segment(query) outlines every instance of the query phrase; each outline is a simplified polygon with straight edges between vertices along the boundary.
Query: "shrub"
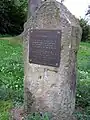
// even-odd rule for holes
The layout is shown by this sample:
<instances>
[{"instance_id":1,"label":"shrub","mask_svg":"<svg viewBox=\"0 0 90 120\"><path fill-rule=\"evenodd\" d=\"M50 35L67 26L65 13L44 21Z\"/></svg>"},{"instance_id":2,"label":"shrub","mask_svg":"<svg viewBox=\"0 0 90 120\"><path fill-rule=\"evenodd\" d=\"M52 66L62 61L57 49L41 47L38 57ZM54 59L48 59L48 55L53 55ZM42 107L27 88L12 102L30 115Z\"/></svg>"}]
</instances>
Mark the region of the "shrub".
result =
<instances>
[{"instance_id":1,"label":"shrub","mask_svg":"<svg viewBox=\"0 0 90 120\"><path fill-rule=\"evenodd\" d=\"M88 25L88 21L84 20L85 19L80 19L80 25L82 29L82 37L81 41L87 42L85 41L90 41L90 25Z\"/></svg>"},{"instance_id":2,"label":"shrub","mask_svg":"<svg viewBox=\"0 0 90 120\"><path fill-rule=\"evenodd\" d=\"M0 34L5 34L16 35L20 34L23 30L23 25L25 21L26 15L25 6L26 8L26 2L23 0L21 3L20 0L19 1L19 3L15 2L18 0L1 0L0 3Z\"/></svg>"}]
</instances>

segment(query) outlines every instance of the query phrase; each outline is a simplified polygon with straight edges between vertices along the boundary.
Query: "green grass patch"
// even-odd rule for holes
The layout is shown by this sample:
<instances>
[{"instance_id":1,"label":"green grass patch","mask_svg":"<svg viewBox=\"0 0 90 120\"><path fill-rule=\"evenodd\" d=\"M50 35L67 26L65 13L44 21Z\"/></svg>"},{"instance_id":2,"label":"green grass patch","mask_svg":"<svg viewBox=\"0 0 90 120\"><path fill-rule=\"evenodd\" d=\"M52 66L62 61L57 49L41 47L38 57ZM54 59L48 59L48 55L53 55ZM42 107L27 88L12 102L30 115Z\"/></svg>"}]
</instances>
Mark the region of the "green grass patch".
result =
<instances>
[{"instance_id":1,"label":"green grass patch","mask_svg":"<svg viewBox=\"0 0 90 120\"><path fill-rule=\"evenodd\" d=\"M5 100L11 99L15 101L18 101L18 99L21 103L23 100L23 96L22 98L23 90L23 78L24 74L23 65L23 61L22 46L19 44L13 44L8 41L10 40L0 40L0 99Z\"/></svg>"},{"instance_id":2,"label":"green grass patch","mask_svg":"<svg viewBox=\"0 0 90 120\"><path fill-rule=\"evenodd\" d=\"M0 101L0 120L9 120L9 116L10 110L11 109L13 105L11 101L10 100L8 101Z\"/></svg>"},{"instance_id":3,"label":"green grass patch","mask_svg":"<svg viewBox=\"0 0 90 120\"><path fill-rule=\"evenodd\" d=\"M80 49L78 53L78 60L77 58L78 62L78 69L83 71L90 72L90 43L83 43L83 41L80 45Z\"/></svg>"},{"instance_id":4,"label":"green grass patch","mask_svg":"<svg viewBox=\"0 0 90 120\"><path fill-rule=\"evenodd\" d=\"M77 86L76 101L76 107L79 111L78 113L77 111L78 120L90 120L90 43L87 43L81 42L80 47L78 54L77 63L78 61L78 71Z\"/></svg>"},{"instance_id":5,"label":"green grass patch","mask_svg":"<svg viewBox=\"0 0 90 120\"><path fill-rule=\"evenodd\" d=\"M24 75L23 62L23 55L22 50L23 52L21 44L17 43L18 39L10 37L8 38L4 37L6 38L1 38L0 41L0 120L8 120L9 118L9 112L8 112L12 105L12 103L13 102L14 106L15 105L18 105L23 103L23 79ZM13 101L11 103L10 101L11 101ZM7 100L11 100L9 101Z\"/></svg>"},{"instance_id":6,"label":"green grass patch","mask_svg":"<svg viewBox=\"0 0 90 120\"><path fill-rule=\"evenodd\" d=\"M4 40L5 42L5 40L9 42L11 44L18 44L16 45L21 44L22 44L23 41L21 37L19 36L11 37L13 36L7 37L9 36L3 36L5 37L0 36L0 40Z\"/></svg>"},{"instance_id":7,"label":"green grass patch","mask_svg":"<svg viewBox=\"0 0 90 120\"><path fill-rule=\"evenodd\" d=\"M21 105L23 102L23 79L24 75L23 60L23 55L22 40L18 37L2 37L4 38L0 38L0 120L8 120L9 116L8 111L11 107L13 102L14 105ZM78 64L77 69L78 67L77 85L76 102L76 107L77 111L76 114L78 118L78 120L90 120L90 43L83 43L83 41L80 45L80 48L78 54L78 58L77 60ZM11 101L8 101L9 100Z\"/></svg>"}]
</instances>

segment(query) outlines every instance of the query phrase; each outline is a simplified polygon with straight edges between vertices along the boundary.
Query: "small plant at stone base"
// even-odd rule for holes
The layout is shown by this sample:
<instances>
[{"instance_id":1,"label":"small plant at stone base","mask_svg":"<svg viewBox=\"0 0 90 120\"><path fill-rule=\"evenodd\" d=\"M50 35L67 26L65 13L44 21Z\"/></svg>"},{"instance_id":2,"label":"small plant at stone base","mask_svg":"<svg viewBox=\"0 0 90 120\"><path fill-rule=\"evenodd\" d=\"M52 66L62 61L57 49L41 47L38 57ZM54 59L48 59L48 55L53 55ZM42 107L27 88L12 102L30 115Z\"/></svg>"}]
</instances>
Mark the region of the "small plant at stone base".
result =
<instances>
[{"instance_id":1,"label":"small plant at stone base","mask_svg":"<svg viewBox=\"0 0 90 120\"><path fill-rule=\"evenodd\" d=\"M41 113L32 113L34 114L30 114L24 119L27 120L50 120L48 114L48 113L43 114Z\"/></svg>"},{"instance_id":2,"label":"small plant at stone base","mask_svg":"<svg viewBox=\"0 0 90 120\"><path fill-rule=\"evenodd\" d=\"M87 115L87 113L85 114L86 113L76 112L73 114L76 116L77 120L90 120L90 115Z\"/></svg>"}]
</instances>

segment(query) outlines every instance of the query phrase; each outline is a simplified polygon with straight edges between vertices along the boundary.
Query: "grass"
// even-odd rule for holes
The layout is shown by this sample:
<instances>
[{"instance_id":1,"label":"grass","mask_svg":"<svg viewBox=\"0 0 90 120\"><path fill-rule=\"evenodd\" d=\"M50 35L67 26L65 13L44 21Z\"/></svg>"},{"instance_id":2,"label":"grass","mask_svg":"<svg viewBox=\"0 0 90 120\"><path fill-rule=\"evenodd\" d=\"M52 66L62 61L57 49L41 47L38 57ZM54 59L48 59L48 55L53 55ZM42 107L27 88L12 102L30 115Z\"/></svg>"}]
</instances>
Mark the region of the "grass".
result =
<instances>
[{"instance_id":1,"label":"grass","mask_svg":"<svg viewBox=\"0 0 90 120\"><path fill-rule=\"evenodd\" d=\"M13 106L14 105L21 105L23 102L23 77L24 75L23 70L24 72L23 63L23 55L22 53L23 49L21 44L22 42L19 38L15 37L4 37L0 38L0 120L8 120L9 118L9 111ZM76 114L78 118L78 120L90 120L90 43L83 43L83 41L80 45L80 49L78 53L78 72L77 85L76 102L76 110L77 108Z\"/></svg>"},{"instance_id":2,"label":"grass","mask_svg":"<svg viewBox=\"0 0 90 120\"><path fill-rule=\"evenodd\" d=\"M83 43L83 41L80 45L80 49L78 53L78 60L77 58L78 62L78 69L84 71L89 72L90 74L90 43Z\"/></svg>"},{"instance_id":3,"label":"grass","mask_svg":"<svg viewBox=\"0 0 90 120\"><path fill-rule=\"evenodd\" d=\"M10 38L6 39L4 38L2 39L1 37L0 42L0 120L8 120L8 112L7 112L12 106L12 101L14 105L21 104L23 101L23 77L24 75L23 70L24 72L23 67L23 58L22 49L21 45L18 42L14 43L15 42L11 41L10 42L11 38L9 39Z\"/></svg>"},{"instance_id":4,"label":"grass","mask_svg":"<svg viewBox=\"0 0 90 120\"><path fill-rule=\"evenodd\" d=\"M78 61L78 71L77 86L76 101L76 109L78 109L77 116L78 114L78 119L81 120L90 120L90 43L83 43L83 41L80 45L80 50L79 48L77 63Z\"/></svg>"}]
</instances>

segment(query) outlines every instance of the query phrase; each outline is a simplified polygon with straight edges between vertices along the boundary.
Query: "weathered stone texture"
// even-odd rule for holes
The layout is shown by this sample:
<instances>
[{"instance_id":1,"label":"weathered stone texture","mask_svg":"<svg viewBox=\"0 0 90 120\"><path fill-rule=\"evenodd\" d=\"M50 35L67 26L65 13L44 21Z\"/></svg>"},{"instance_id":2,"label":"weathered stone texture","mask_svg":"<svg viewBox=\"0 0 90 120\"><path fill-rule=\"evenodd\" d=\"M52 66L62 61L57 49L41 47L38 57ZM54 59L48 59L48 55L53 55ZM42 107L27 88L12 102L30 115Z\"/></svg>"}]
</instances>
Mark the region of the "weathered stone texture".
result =
<instances>
[{"instance_id":1,"label":"weathered stone texture","mask_svg":"<svg viewBox=\"0 0 90 120\"><path fill-rule=\"evenodd\" d=\"M65 6L55 1L56 2L48 0L50 1L48 3L48 1L42 4L40 8L36 11L36 16L33 20L32 16L25 24L24 28L24 54L25 74L25 81L24 79L25 85L24 83L25 89L25 109L29 112L33 112L37 111L42 112L48 112L52 114L52 120L73 120L72 115L74 111L75 107L75 98L76 78L76 57L79 44L81 37L81 28L80 28L78 20L69 12ZM41 65L31 64L29 62L29 30L34 28L37 29L59 29L62 31L61 46L61 54L60 67L58 68L45 66Z\"/></svg>"}]
</instances>

